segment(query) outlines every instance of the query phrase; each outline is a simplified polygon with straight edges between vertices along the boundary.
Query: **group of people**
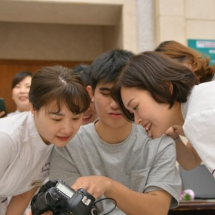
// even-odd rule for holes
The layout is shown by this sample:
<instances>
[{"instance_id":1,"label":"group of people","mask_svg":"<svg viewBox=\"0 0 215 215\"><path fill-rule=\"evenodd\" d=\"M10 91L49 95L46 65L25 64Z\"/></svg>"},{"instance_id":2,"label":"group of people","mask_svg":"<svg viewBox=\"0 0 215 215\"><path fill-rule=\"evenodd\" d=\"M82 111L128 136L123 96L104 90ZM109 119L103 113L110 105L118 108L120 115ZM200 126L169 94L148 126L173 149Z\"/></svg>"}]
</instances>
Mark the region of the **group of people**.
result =
<instances>
[{"instance_id":1,"label":"group of people","mask_svg":"<svg viewBox=\"0 0 215 215\"><path fill-rule=\"evenodd\" d=\"M75 189L83 188L97 199L107 197L116 200L117 208L111 213L116 215L127 214L131 215L150 214L167 215L169 208L177 207L181 188L181 180L175 163L176 159L185 169L192 169L203 161L214 176L215 160L213 153L214 138L212 134L215 121L215 85L212 81L215 71L214 67L209 65L208 59L202 58L194 51L174 41L169 41L161 44L156 50L137 54L124 50L117 49L106 52L97 57L90 66L80 65L71 69L60 66L45 67L36 72L32 78L29 95L30 111L0 119L1 158L0 169L0 214L13 214L22 215L33 196L48 176L50 180L61 179ZM99 211L107 212L114 206L111 201L106 200L98 204ZM189 141L186 146L181 140L180 135L186 136Z\"/></svg>"}]
</instances>

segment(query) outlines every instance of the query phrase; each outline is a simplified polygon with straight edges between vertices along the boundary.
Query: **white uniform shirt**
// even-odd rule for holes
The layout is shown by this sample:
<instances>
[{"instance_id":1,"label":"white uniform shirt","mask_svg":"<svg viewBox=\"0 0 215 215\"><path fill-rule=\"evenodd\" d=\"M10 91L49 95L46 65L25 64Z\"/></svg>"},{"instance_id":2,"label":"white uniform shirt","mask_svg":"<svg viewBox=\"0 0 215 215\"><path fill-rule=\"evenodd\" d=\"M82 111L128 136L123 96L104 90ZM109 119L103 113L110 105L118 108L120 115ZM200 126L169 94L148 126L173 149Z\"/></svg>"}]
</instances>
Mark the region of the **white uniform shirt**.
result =
<instances>
[{"instance_id":1,"label":"white uniform shirt","mask_svg":"<svg viewBox=\"0 0 215 215\"><path fill-rule=\"evenodd\" d=\"M183 127L185 135L191 143L195 149L199 156L212 174L215 178L215 172L214 174L215 166L215 81L200 84L194 87L189 98L187 102L182 104L182 113L185 120Z\"/></svg>"},{"instance_id":2,"label":"white uniform shirt","mask_svg":"<svg viewBox=\"0 0 215 215\"><path fill-rule=\"evenodd\" d=\"M23 113L17 110L14 112L8 113L7 116L10 117L15 115L18 114Z\"/></svg>"},{"instance_id":3,"label":"white uniform shirt","mask_svg":"<svg viewBox=\"0 0 215 215\"><path fill-rule=\"evenodd\" d=\"M42 184L42 183L48 175L50 167L49 157L52 149L54 145L46 145L42 140L35 127L35 124L32 116L30 112L24 112L12 117L8 117L0 119L0 160L1 158L0 167L0 214L5 214L1 211L3 208L3 204L1 201L8 197L20 194L30 190L34 187Z\"/></svg>"}]
</instances>

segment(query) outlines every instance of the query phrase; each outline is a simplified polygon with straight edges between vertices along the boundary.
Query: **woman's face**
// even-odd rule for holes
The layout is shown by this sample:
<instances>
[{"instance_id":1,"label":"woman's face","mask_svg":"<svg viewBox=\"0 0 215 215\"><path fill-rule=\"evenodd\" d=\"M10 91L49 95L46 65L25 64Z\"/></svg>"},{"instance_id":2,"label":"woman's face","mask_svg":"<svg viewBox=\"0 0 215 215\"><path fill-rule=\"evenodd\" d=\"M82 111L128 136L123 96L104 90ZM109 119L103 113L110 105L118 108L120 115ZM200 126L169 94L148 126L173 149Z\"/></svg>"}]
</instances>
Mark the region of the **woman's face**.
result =
<instances>
[{"instance_id":1,"label":"woman's face","mask_svg":"<svg viewBox=\"0 0 215 215\"><path fill-rule=\"evenodd\" d=\"M31 84L32 77L31 76L27 76L16 85L12 90L12 98L14 101L17 107L17 110L21 112L25 111L29 111L30 110L29 97L29 92Z\"/></svg>"},{"instance_id":2,"label":"woman's face","mask_svg":"<svg viewBox=\"0 0 215 215\"><path fill-rule=\"evenodd\" d=\"M52 102L50 105L43 107L38 111L32 110L32 112L38 132L45 143L48 144L52 143L58 147L62 147L66 145L74 136L77 132L82 123L82 119L83 115L82 113L77 115L72 112L63 104L62 104L60 112L57 112L57 107L55 102Z\"/></svg>"},{"instance_id":3,"label":"woman's face","mask_svg":"<svg viewBox=\"0 0 215 215\"><path fill-rule=\"evenodd\" d=\"M172 114L173 109L169 109L169 104L164 104L158 103L156 102L148 91L134 88L128 88L122 87L121 92L122 99L125 107L126 108L132 113L134 114L135 119L135 123L140 124L150 133L153 138L157 138L164 134L168 128L172 126Z\"/></svg>"},{"instance_id":4,"label":"woman's face","mask_svg":"<svg viewBox=\"0 0 215 215\"><path fill-rule=\"evenodd\" d=\"M90 106L86 112L84 112L82 121L82 125L85 125L89 123L93 122L98 118L97 115L95 108L94 102L92 102L91 101Z\"/></svg>"}]
</instances>

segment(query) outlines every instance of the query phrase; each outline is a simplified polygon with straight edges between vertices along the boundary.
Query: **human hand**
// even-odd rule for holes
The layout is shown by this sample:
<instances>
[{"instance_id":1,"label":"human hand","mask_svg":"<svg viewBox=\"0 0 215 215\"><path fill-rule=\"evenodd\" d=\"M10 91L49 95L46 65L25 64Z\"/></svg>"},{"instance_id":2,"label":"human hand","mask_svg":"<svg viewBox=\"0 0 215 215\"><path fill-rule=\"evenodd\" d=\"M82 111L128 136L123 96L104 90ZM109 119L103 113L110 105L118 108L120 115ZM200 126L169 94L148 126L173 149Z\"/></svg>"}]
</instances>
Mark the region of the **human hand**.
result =
<instances>
[{"instance_id":1,"label":"human hand","mask_svg":"<svg viewBox=\"0 0 215 215\"><path fill-rule=\"evenodd\" d=\"M5 112L4 111L0 111L0 118L4 116L5 114Z\"/></svg>"},{"instance_id":2,"label":"human hand","mask_svg":"<svg viewBox=\"0 0 215 215\"><path fill-rule=\"evenodd\" d=\"M103 176L84 176L86 177L81 177L76 180L76 181L72 186L72 188L75 190L79 190L77 189L81 188L85 190L96 198L96 199L104 194L105 194L106 190L107 192L109 188L110 190L111 184L111 179L108 178Z\"/></svg>"},{"instance_id":3,"label":"human hand","mask_svg":"<svg viewBox=\"0 0 215 215\"><path fill-rule=\"evenodd\" d=\"M170 136L174 139L176 139L179 135L184 136L184 134L182 126L176 125L175 125L171 127L166 131L166 135Z\"/></svg>"}]
</instances>

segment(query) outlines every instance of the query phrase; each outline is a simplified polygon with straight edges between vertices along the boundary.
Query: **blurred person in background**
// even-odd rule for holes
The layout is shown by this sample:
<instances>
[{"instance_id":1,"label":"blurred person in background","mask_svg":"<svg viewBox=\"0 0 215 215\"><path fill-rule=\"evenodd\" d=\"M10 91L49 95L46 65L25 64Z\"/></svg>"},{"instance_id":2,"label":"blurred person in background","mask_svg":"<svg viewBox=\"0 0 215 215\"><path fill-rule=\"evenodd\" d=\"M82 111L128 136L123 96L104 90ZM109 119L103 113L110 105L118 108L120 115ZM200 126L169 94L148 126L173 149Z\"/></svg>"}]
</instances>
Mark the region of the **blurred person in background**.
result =
<instances>
[{"instance_id":1,"label":"blurred person in background","mask_svg":"<svg viewBox=\"0 0 215 215\"><path fill-rule=\"evenodd\" d=\"M12 86L11 84L12 92L12 98L14 101L16 105L16 111L10 113L6 116L10 116L9 117L22 112L26 111L30 111L29 94L33 73L29 71L21 71L15 75L12 81Z\"/></svg>"},{"instance_id":2,"label":"blurred person in background","mask_svg":"<svg viewBox=\"0 0 215 215\"><path fill-rule=\"evenodd\" d=\"M78 66L73 67L73 71L80 77L83 83L86 87L86 88L89 93L90 83L90 66L88 65L82 64L76 65ZM96 112L95 105L93 101L91 101L90 108L89 106L88 110L84 113L82 121L82 125L86 125L87 124L95 121L98 117L97 113Z\"/></svg>"},{"instance_id":3,"label":"blurred person in background","mask_svg":"<svg viewBox=\"0 0 215 215\"><path fill-rule=\"evenodd\" d=\"M211 65L212 66L209 65L210 61L210 57L204 57L203 54L178 42L174 41L164 41L154 50L163 54L164 54L169 57L187 66L193 71L199 82L200 83L206 82L208 81L215 80L214 73L215 75L215 64Z\"/></svg>"}]
</instances>

